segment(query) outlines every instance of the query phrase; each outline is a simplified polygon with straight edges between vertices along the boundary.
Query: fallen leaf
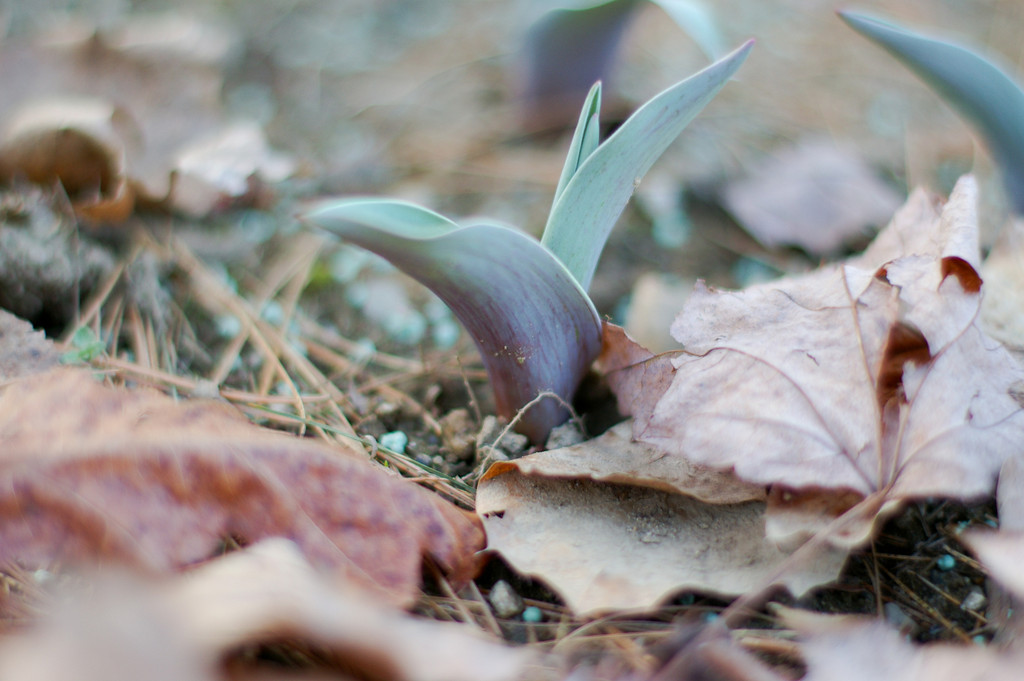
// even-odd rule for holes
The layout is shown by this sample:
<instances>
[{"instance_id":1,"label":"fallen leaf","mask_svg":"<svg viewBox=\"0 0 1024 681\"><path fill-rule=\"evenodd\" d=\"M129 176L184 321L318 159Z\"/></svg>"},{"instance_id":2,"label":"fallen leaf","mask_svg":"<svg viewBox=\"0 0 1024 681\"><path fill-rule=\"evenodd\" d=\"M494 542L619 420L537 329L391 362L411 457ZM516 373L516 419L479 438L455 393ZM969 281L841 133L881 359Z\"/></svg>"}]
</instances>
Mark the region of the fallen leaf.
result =
<instances>
[{"instance_id":1,"label":"fallen leaf","mask_svg":"<svg viewBox=\"0 0 1024 681\"><path fill-rule=\"evenodd\" d=\"M974 181L965 177L940 213L923 193L918 191L863 256L836 266L734 292L717 292L699 284L674 324L673 334L687 352L674 356L672 386L649 407L645 394L619 396L620 402L637 400L653 414L637 422L633 435L671 455L706 465L733 469L740 478L757 483L855 492L863 496L881 493L889 500L933 496L972 498L992 493L998 468L1024 437L1024 413L1014 395L1024 373L1006 349L983 334L976 323L980 302Z\"/></svg>"},{"instance_id":2,"label":"fallen leaf","mask_svg":"<svg viewBox=\"0 0 1024 681\"><path fill-rule=\"evenodd\" d=\"M738 481L731 475L666 457L658 449L630 440L631 423L626 422L590 441L493 465L478 485L477 510L484 522L490 550L497 551L520 572L541 578L563 597L572 611L587 615L614 610L647 610L683 589L727 595L740 594L774 581L778 567L790 556L764 536L764 488ZM780 580L796 594L837 576L846 555L827 555L805 570L791 570ZM719 503L705 503L704 498L716 499Z\"/></svg>"},{"instance_id":3,"label":"fallen leaf","mask_svg":"<svg viewBox=\"0 0 1024 681\"><path fill-rule=\"evenodd\" d=\"M59 182L71 198L76 212L97 221L120 222L127 218L134 207L135 190L128 182L125 166L133 123L125 111L102 99L68 98L31 100L16 111L9 120L0 151L0 178L6 181L16 178L24 178L37 184L50 185Z\"/></svg>"},{"instance_id":4,"label":"fallen leaf","mask_svg":"<svg viewBox=\"0 0 1024 681\"><path fill-rule=\"evenodd\" d=\"M994 246L982 266L981 273L987 292L982 304L981 322L986 333L1018 352L1024 351L1024 268L1019 267L1024 257L1024 220L1014 219Z\"/></svg>"},{"instance_id":5,"label":"fallen leaf","mask_svg":"<svg viewBox=\"0 0 1024 681\"><path fill-rule=\"evenodd\" d=\"M1024 655L1021 651L1004 651L989 647L936 644L925 646L915 646L881 620L850 616L831 616L787 609L783 613L783 622L797 632L799 648L808 668L804 681L861 681L868 678L877 681L959 681L963 680L1010 681L1018 679Z\"/></svg>"},{"instance_id":6,"label":"fallen leaf","mask_svg":"<svg viewBox=\"0 0 1024 681\"><path fill-rule=\"evenodd\" d=\"M226 404L198 400L177 402L153 392L110 389L96 382L89 371L64 369L13 383L0 397L0 438L5 443L0 462L0 560L32 568L58 563L114 562L156 571L168 571L210 558L227 537L249 542L276 535L295 540L312 564L358 582L390 602L408 604L417 594L423 556L430 556L456 585L472 577L479 564L474 556L484 540L476 519L416 485L388 475L354 451L336 449L253 426Z\"/></svg>"},{"instance_id":7,"label":"fallen leaf","mask_svg":"<svg viewBox=\"0 0 1024 681\"><path fill-rule=\"evenodd\" d=\"M225 679L225 663L246 678L260 667L258 662L237 659L244 648L285 640L316 647L335 656L340 666L358 678L385 678L403 681L497 681L520 678L527 665L536 661L533 653L509 648L486 639L467 626L416 619L361 590L361 584L328 579L315 571L293 543L273 538L212 561L184 575L153 582L127 576L97 578L86 593L74 592L57 617L28 633L8 639L0 647L0 676L28 680L91 679Z\"/></svg>"},{"instance_id":8,"label":"fallen leaf","mask_svg":"<svg viewBox=\"0 0 1024 681\"><path fill-rule=\"evenodd\" d=\"M250 198L254 184L277 182L295 169L291 160L269 149L261 131L252 125L228 121L221 102L223 66L239 50L240 39L229 30L179 11L124 20L103 28L73 23L29 42L11 40L0 52L6 98L0 105L0 117L11 128L0 149L0 180L21 177L47 184L59 179L72 198L78 216L97 222L117 222L130 215L136 204L170 204L193 214ZM181 174L185 179L180 196L174 178ZM195 170L196 162L213 164L202 172Z\"/></svg>"},{"instance_id":9,"label":"fallen leaf","mask_svg":"<svg viewBox=\"0 0 1024 681\"><path fill-rule=\"evenodd\" d=\"M211 135L185 145L176 155L173 168L176 178L172 199L172 206L188 215L201 216L256 193L261 183L276 183L285 180L295 172L296 164L287 156L270 148L260 127L254 123L239 122L224 126Z\"/></svg>"},{"instance_id":10,"label":"fallen leaf","mask_svg":"<svg viewBox=\"0 0 1024 681\"><path fill-rule=\"evenodd\" d=\"M973 528L963 533L961 540L977 557L991 578L986 589L990 603L985 616L995 629L995 640L1002 644L1019 648L1024 640L1024 613L1021 606L1024 601L1024 576L1020 573L1024 558L1024 454L1019 452L1007 459L1000 471L997 489L999 528L995 531L985 528Z\"/></svg>"},{"instance_id":11,"label":"fallen leaf","mask_svg":"<svg viewBox=\"0 0 1024 681\"><path fill-rule=\"evenodd\" d=\"M748 177L730 183L724 190L723 198L725 206L748 232L766 246L796 245L815 255L828 255L836 252L845 244L865 236L868 229L885 223L900 204L900 196L876 176L852 149L837 147L832 141L806 138L793 147L778 152L753 169Z\"/></svg>"}]
</instances>

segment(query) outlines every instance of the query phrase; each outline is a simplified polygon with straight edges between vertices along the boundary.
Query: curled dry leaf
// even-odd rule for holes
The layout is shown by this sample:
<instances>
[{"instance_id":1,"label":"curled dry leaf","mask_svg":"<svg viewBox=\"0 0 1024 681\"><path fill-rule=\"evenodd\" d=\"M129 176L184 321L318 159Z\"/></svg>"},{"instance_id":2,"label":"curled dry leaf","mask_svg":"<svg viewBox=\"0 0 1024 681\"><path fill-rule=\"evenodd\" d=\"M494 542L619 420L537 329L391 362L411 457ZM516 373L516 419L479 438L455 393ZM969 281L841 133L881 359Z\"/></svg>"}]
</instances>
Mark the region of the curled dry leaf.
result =
<instances>
[{"instance_id":1,"label":"curled dry leaf","mask_svg":"<svg viewBox=\"0 0 1024 681\"><path fill-rule=\"evenodd\" d=\"M619 401L636 415L634 436L670 456L732 470L743 480L785 488L872 497L869 507L883 511L905 498L935 496L973 498L992 493L998 468L1024 438L1024 413L1017 398L1024 383L1024 372L1005 348L983 334L977 323L981 286L977 240L976 187L972 178L961 179L945 207L938 206L923 192L917 191L864 255L836 266L734 292L718 292L699 284L671 329L685 351L672 357L672 384L663 392L618 390ZM855 545L867 538L875 510L834 537L839 544ZM832 518L806 526L811 533ZM848 504L825 504L840 513Z\"/></svg>"},{"instance_id":2,"label":"curled dry leaf","mask_svg":"<svg viewBox=\"0 0 1024 681\"><path fill-rule=\"evenodd\" d=\"M156 393L110 389L94 381L89 371L60 370L14 383L0 397L0 438L5 443L0 461L0 561L36 567L60 563L114 562L162 572L209 558L227 537L253 542L274 535L294 540L313 565L347 577L395 603L407 604L417 593L423 556L430 556L456 585L472 577L477 567L476 553L484 539L476 519L416 485L386 474L361 454L253 427L226 404L203 401L175 401Z\"/></svg>"},{"instance_id":3,"label":"curled dry leaf","mask_svg":"<svg viewBox=\"0 0 1024 681\"><path fill-rule=\"evenodd\" d=\"M673 593L688 589L733 596L758 587L771 578L789 554L765 538L763 487L737 481L734 476L666 456L656 448L630 440L631 425L627 421L592 441L492 465L479 485L476 509L483 519L490 549L497 551L521 572L539 577L552 586L575 612L587 614L618 609L648 610ZM803 571L792 570L781 581L797 594L838 574L845 556L829 556Z\"/></svg>"},{"instance_id":4,"label":"curled dry leaf","mask_svg":"<svg viewBox=\"0 0 1024 681\"><path fill-rule=\"evenodd\" d=\"M23 105L9 118L0 149L0 178L6 181L20 177L39 184L48 185L59 183L72 199L75 212L92 221L120 222L129 216L134 207L135 190L128 181L126 163L134 124L125 111L104 100L67 97L54 99L33 100Z\"/></svg>"},{"instance_id":5,"label":"curled dry leaf","mask_svg":"<svg viewBox=\"0 0 1024 681\"><path fill-rule=\"evenodd\" d=\"M291 160L269 149L262 130L229 121L221 103L222 67L241 48L238 36L226 29L177 10L166 15L126 20L99 30L93 25L66 27L54 35L29 42L10 41L0 50L5 98L0 104L0 116L9 131L0 143L0 180L21 177L49 185L58 179L70 195L79 216L95 222L117 222L130 215L136 204L164 204L195 214L251 198L254 184L278 182L295 170ZM198 173L193 162L207 162L217 167ZM179 175L186 179L179 188L173 180Z\"/></svg>"},{"instance_id":6,"label":"curled dry leaf","mask_svg":"<svg viewBox=\"0 0 1024 681\"><path fill-rule=\"evenodd\" d=\"M225 679L222 664L228 662L239 671L259 665L251 660L237 660L239 649L286 639L311 645L332 653L354 677L408 681L501 681L519 678L534 656L526 651L510 649L476 635L476 631L457 625L415 619L362 591L361 584L327 579L312 568L295 545L283 539L268 539L244 550L216 559L187 574L159 581L107 577L96 582L87 594L75 593L58 617L31 633L8 639L0 649L0 674L5 678L58 680L63 679Z\"/></svg>"}]
</instances>

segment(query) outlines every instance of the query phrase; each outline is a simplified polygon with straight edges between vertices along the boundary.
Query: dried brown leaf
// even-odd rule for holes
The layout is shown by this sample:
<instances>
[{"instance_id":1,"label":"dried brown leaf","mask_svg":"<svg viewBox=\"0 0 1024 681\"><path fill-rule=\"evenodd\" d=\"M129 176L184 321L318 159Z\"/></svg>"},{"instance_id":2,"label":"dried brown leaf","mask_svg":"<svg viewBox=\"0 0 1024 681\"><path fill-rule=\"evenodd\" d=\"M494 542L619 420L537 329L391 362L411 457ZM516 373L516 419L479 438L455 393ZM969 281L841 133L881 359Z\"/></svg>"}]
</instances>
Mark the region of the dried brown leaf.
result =
<instances>
[{"instance_id":1,"label":"dried brown leaf","mask_svg":"<svg viewBox=\"0 0 1024 681\"><path fill-rule=\"evenodd\" d=\"M12 384L0 397L0 438L5 444L0 461L0 560L35 567L61 562L113 561L154 570L169 570L210 558L228 536L250 543L271 535L293 539L313 564L361 583L393 603L408 603L417 593L423 555L429 555L457 584L473 576L483 538L476 519L416 485L388 475L358 454L254 427L225 404L202 401L175 401L156 393L110 389L97 383L88 371L60 370Z\"/></svg>"},{"instance_id":2,"label":"dried brown leaf","mask_svg":"<svg viewBox=\"0 0 1024 681\"><path fill-rule=\"evenodd\" d=\"M672 594L687 589L733 596L775 581L777 568L790 556L765 537L764 488L739 482L731 475L687 464L631 439L628 421L592 441L492 465L478 488L477 509L488 533L488 548L497 551L520 572L541 578L555 589L575 612L587 614L617 609L648 610ZM779 580L797 594L837 576L845 556L826 552L818 562L789 572ZM705 497L720 503L705 503Z\"/></svg>"},{"instance_id":3,"label":"dried brown leaf","mask_svg":"<svg viewBox=\"0 0 1024 681\"><path fill-rule=\"evenodd\" d=\"M164 203L196 215L253 197L253 184L276 182L292 173L294 163L268 147L260 129L229 124L221 103L222 63L240 46L238 37L227 30L178 11L167 15L126 20L98 31L92 26L75 26L47 39L7 43L0 52L5 95L0 114L9 131L0 150L0 179L23 177L42 184L59 180L71 196L78 215L96 222L117 222L127 217L138 203Z\"/></svg>"},{"instance_id":4,"label":"dried brown leaf","mask_svg":"<svg viewBox=\"0 0 1024 681\"><path fill-rule=\"evenodd\" d=\"M698 285L672 330L687 352L674 358L673 384L653 407L651 418L637 422L634 435L670 454L707 465L734 468L739 477L759 483L853 491L863 495L884 492L888 499L942 495L969 499L992 492L997 469L1024 437L1024 413L1012 393L1024 372L1001 345L985 336L976 324L980 301L975 265L978 261L974 181L964 178L941 213L919 192L864 255L843 265L734 292L717 292ZM649 399L640 393L632 396L643 405Z\"/></svg>"},{"instance_id":5,"label":"dried brown leaf","mask_svg":"<svg viewBox=\"0 0 1024 681\"><path fill-rule=\"evenodd\" d=\"M361 589L362 584L327 579L312 568L295 545L282 539L270 539L216 560L182 576L150 582L124 577L99 579L88 595L76 593L56 620L28 634L10 639L0 649L0 673L4 678L33 679L224 679L221 665L247 647L284 640L314 646L333 655L346 670L359 678L392 679L403 681L499 681L518 678L535 657L528 652L506 648L463 626L415 619Z\"/></svg>"}]
</instances>

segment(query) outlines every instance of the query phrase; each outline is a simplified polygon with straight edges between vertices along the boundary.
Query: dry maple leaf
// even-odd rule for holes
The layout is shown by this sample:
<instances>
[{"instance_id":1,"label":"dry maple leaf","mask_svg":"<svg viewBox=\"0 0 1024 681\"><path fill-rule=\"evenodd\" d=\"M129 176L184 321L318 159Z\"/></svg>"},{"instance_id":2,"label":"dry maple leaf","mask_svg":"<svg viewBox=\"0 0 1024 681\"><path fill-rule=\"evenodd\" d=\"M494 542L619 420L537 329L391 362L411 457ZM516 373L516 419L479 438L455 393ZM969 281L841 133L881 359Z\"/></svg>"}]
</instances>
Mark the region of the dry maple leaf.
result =
<instances>
[{"instance_id":1,"label":"dry maple leaf","mask_svg":"<svg viewBox=\"0 0 1024 681\"><path fill-rule=\"evenodd\" d=\"M999 466L1024 440L1024 413L1017 398L1024 383L1024 372L1003 346L984 335L976 323L981 300L977 241L976 186L972 178L963 178L941 211L924 192L918 190L863 256L801 276L785 278L736 292L718 292L699 284L671 329L685 351L674 356L671 384L663 391L618 391L619 402L636 415L633 435L670 455L713 467L730 468L743 480L799 490L833 490L886 502L912 497L943 496L970 498L991 493ZM863 527L844 540L857 544L867 530Z\"/></svg>"},{"instance_id":2,"label":"dry maple leaf","mask_svg":"<svg viewBox=\"0 0 1024 681\"><path fill-rule=\"evenodd\" d=\"M226 537L252 542L272 535L293 539L315 566L333 571L374 590L391 602L407 604L417 593L423 555L428 555L458 584L474 575L484 536L475 518L414 484L389 475L357 454L252 426L229 405L205 401L176 401L153 392L110 389L96 382L88 370L59 370L13 383L0 398L0 561L35 567L61 562L84 563L111 561L154 570L169 570L210 558Z\"/></svg>"},{"instance_id":3,"label":"dry maple leaf","mask_svg":"<svg viewBox=\"0 0 1024 681\"><path fill-rule=\"evenodd\" d=\"M328 652L355 678L392 679L399 681L503 681L522 678L526 665L536 662L531 652L511 649L478 635L479 631L454 624L416 619L363 591L360 584L326 579L309 565L293 543L279 539L271 539L212 561L182 576L148 581L121 575L90 580L88 592L74 591L54 617L43 621L31 632L11 637L0 644L0 674L3 678L53 681L61 679L100 681L147 679L160 680L251 678L254 672L272 673L242 651L263 644L287 640Z\"/></svg>"}]
</instances>

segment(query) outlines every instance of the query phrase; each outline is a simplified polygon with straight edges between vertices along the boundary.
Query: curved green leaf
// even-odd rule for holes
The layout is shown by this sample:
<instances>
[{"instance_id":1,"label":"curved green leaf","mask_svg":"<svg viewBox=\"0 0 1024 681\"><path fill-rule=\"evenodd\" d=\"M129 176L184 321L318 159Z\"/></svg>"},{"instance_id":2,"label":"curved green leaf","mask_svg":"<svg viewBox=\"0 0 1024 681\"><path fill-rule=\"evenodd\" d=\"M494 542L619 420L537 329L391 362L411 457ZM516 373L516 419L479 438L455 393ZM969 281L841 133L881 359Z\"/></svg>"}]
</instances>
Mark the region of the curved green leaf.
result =
<instances>
[{"instance_id":1,"label":"curved green leaf","mask_svg":"<svg viewBox=\"0 0 1024 681\"><path fill-rule=\"evenodd\" d=\"M563 262L584 289L588 288L605 242L640 179L691 120L696 116L740 66L751 49L753 41L749 41L738 49L698 73L660 93L641 107L610 137L593 152L573 176L554 205L543 234L542 243Z\"/></svg>"},{"instance_id":2,"label":"curved green leaf","mask_svg":"<svg viewBox=\"0 0 1024 681\"><path fill-rule=\"evenodd\" d=\"M532 237L508 227L486 224L462 227L435 213L409 203L373 198L323 201L304 213L302 219L382 256L440 296L475 340L494 390L499 414L509 418L540 393L549 390L569 402L581 379L601 349L600 318L585 292L561 263ZM565 421L569 412L555 400L546 399L527 410L517 428L535 443L543 443L551 428Z\"/></svg>"},{"instance_id":3,"label":"curved green leaf","mask_svg":"<svg viewBox=\"0 0 1024 681\"><path fill-rule=\"evenodd\" d=\"M983 138L1000 167L1008 194L1017 213L1024 214L1024 91L999 67L968 49L948 42L919 35L876 19L850 12L839 12L840 17L854 29L883 47L923 80L975 127Z\"/></svg>"},{"instance_id":4,"label":"curved green leaf","mask_svg":"<svg viewBox=\"0 0 1024 681\"><path fill-rule=\"evenodd\" d=\"M600 141L600 126L601 82L599 81L592 86L585 100L570 146L556 190L554 202L557 202L565 187L582 164L598 146Z\"/></svg>"}]
</instances>

